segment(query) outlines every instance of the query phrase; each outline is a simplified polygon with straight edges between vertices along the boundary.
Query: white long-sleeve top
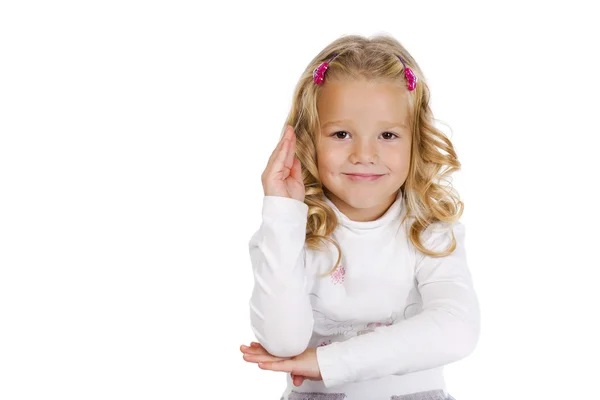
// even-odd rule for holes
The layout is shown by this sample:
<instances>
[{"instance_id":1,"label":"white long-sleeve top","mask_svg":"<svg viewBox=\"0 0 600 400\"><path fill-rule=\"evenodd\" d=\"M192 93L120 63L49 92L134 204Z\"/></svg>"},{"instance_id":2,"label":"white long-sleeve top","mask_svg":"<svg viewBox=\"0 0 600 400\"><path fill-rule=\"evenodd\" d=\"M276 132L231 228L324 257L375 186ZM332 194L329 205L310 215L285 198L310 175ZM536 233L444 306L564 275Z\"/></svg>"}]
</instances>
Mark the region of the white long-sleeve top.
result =
<instances>
[{"instance_id":1,"label":"white long-sleeve top","mask_svg":"<svg viewBox=\"0 0 600 400\"><path fill-rule=\"evenodd\" d=\"M301 393L330 393L347 400L362 399L387 399L404 394L440 389L447 393L442 366L464 358L473 351L478 341L480 329L479 305L466 259L464 225L458 221L452 224L438 222L430 226L422 235L425 247L437 251L447 248L454 234L458 245L452 254L439 258L427 256L417 250L409 240L406 228L414 220L410 217L400 224L406 210L404 199L400 191L398 197L385 214L375 221L362 222L349 220L329 199L325 199L337 214L339 223L333 234L342 251L341 263L335 273L322 279L319 275L331 270L338 256L336 248L327 242L328 251L311 250L304 244L308 207L305 203L289 198L266 195L263 200L262 224L249 243L251 260L255 283L250 301L251 326L258 340L273 356L288 357L298 355L309 347L317 348L317 357L323 381L306 380L300 387L294 386L288 373L284 399L302 398Z\"/></svg>"}]
</instances>

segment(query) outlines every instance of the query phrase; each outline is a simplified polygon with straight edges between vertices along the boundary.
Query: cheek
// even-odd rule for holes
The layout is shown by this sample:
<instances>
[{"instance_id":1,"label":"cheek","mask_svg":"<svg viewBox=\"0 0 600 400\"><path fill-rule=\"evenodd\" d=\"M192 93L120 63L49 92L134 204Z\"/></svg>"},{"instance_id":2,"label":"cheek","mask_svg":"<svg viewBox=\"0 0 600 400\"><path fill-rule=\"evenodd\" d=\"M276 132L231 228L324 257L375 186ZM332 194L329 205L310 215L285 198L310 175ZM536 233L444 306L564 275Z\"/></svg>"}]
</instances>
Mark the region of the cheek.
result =
<instances>
[{"instance_id":1,"label":"cheek","mask_svg":"<svg viewBox=\"0 0 600 400\"><path fill-rule=\"evenodd\" d=\"M400 149L396 149L396 151L391 152L387 156L388 164L391 169L397 173L402 172L400 173L404 173L409 170L410 164L410 148L404 148Z\"/></svg>"},{"instance_id":2,"label":"cheek","mask_svg":"<svg viewBox=\"0 0 600 400\"><path fill-rule=\"evenodd\" d=\"M334 173L340 170L344 156L338 150L337 152L330 148L322 148L318 155L318 168L324 172Z\"/></svg>"},{"instance_id":3,"label":"cheek","mask_svg":"<svg viewBox=\"0 0 600 400\"><path fill-rule=\"evenodd\" d=\"M409 154L401 156L397 159L396 164L397 169L403 171L408 169L410 165L410 156Z\"/></svg>"}]
</instances>

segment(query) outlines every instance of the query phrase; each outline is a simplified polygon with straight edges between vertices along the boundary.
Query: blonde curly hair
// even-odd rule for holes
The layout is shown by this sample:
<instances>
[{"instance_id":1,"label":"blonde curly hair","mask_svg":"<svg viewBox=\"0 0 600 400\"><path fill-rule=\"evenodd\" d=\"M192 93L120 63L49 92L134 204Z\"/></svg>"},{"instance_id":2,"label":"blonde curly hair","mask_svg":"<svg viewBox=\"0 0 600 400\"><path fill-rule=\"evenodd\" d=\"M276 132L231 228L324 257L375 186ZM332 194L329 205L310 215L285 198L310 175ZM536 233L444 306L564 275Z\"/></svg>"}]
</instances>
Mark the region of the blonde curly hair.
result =
<instances>
[{"instance_id":1,"label":"blonde curly hair","mask_svg":"<svg viewBox=\"0 0 600 400\"><path fill-rule=\"evenodd\" d=\"M320 130L317 102L323 86L313 83L313 70L323 62L329 60L335 52L339 54L329 65L325 80L363 79L394 82L405 81L403 65L397 56L401 56L418 78L417 86L409 95L410 122L412 131L412 144L410 165L407 179L400 189L404 198L406 210L402 224L409 216L413 222L408 230L408 236L416 248L424 254L435 257L441 257L451 254L456 247L456 240L453 233L451 245L445 250L437 253L424 247L420 234L435 222L452 223L458 221L465 207L448 179L451 174L460 169L461 165L452 144L445 134L434 126L434 117L429 106L430 94L421 69L405 48L393 36L379 35L369 38L358 35L347 35L339 38L323 49L307 66L295 88L291 108L285 123L294 127L297 139L296 155L302 165L302 177L306 192L304 203L308 205L308 217L306 229L306 245L311 249L322 249L325 240L331 243L338 249L338 257L333 269L323 276L333 273L340 264L342 254L340 246L330 237L338 223L335 212L325 201L325 196L317 165L317 134Z\"/></svg>"}]
</instances>

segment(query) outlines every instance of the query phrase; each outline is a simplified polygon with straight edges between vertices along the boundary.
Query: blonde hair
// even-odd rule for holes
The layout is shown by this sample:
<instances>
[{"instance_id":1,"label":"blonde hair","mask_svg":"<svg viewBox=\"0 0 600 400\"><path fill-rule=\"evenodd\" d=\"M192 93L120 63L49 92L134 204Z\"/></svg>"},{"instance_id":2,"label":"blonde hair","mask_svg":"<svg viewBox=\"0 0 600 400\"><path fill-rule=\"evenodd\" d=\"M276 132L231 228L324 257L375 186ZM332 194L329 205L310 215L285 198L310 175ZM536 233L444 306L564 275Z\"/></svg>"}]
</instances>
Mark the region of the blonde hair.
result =
<instances>
[{"instance_id":1,"label":"blonde hair","mask_svg":"<svg viewBox=\"0 0 600 400\"><path fill-rule=\"evenodd\" d=\"M408 51L394 38L387 35L380 35L369 38L357 35L347 35L339 38L323 49L307 66L295 88L291 108L285 124L294 126L297 139L296 155L302 166L302 177L306 192L304 203L308 205L308 217L306 229L306 245L311 249L322 249L325 240L331 243L338 249L338 257L333 269L323 276L333 273L340 264L342 254L340 246L330 237L338 223L335 212L327 203L317 167L317 134L320 130L316 103L323 86L313 83L313 70L324 61L328 61L335 52L339 54L329 65L324 80L364 79L406 84L402 62L396 57L400 55L418 78L417 88L409 93L410 122L412 130L412 144L410 166L408 176L401 188L407 211L402 222L409 216L414 219L408 231L409 239L419 251L434 258L450 255L456 247L456 240L453 233L451 245L445 251L435 252L424 247L420 234L435 222L452 223L459 220L463 212L464 206L448 179L451 174L460 169L461 165L451 142L444 134L434 126L434 118L429 106L430 94L422 72ZM441 185L444 180L449 184Z\"/></svg>"}]
</instances>

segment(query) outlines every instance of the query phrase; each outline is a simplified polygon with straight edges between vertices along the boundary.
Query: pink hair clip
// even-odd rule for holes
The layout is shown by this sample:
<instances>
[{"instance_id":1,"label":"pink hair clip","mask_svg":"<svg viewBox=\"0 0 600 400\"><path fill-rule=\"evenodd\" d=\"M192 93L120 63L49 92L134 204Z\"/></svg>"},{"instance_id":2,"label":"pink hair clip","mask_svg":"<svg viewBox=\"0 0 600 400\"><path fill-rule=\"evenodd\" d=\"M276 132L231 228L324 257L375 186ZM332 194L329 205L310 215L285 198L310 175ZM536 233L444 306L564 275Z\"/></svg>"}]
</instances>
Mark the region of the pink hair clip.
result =
<instances>
[{"instance_id":1,"label":"pink hair clip","mask_svg":"<svg viewBox=\"0 0 600 400\"><path fill-rule=\"evenodd\" d=\"M417 76L414 73L409 67L407 67L403 59L399 56L398 56L404 67L404 72L407 83L408 90L411 91L415 89L417 84L418 80Z\"/></svg>"},{"instance_id":2,"label":"pink hair clip","mask_svg":"<svg viewBox=\"0 0 600 400\"><path fill-rule=\"evenodd\" d=\"M324 81L325 72L327 71L330 62L338 56L338 53L335 53L329 60L321 63L318 67L314 69L313 74L313 81L318 85L322 84ZM414 73L409 67L407 67L403 59L399 55L398 57L404 67L404 74L407 81L407 85L409 92L415 89L418 81L418 77Z\"/></svg>"},{"instance_id":3,"label":"pink hair clip","mask_svg":"<svg viewBox=\"0 0 600 400\"><path fill-rule=\"evenodd\" d=\"M333 59L337 57L338 53L335 53L328 61L324 62L321 63L313 72L313 81L318 85L322 84L324 80L324 75L327 69L329 64Z\"/></svg>"}]
</instances>

